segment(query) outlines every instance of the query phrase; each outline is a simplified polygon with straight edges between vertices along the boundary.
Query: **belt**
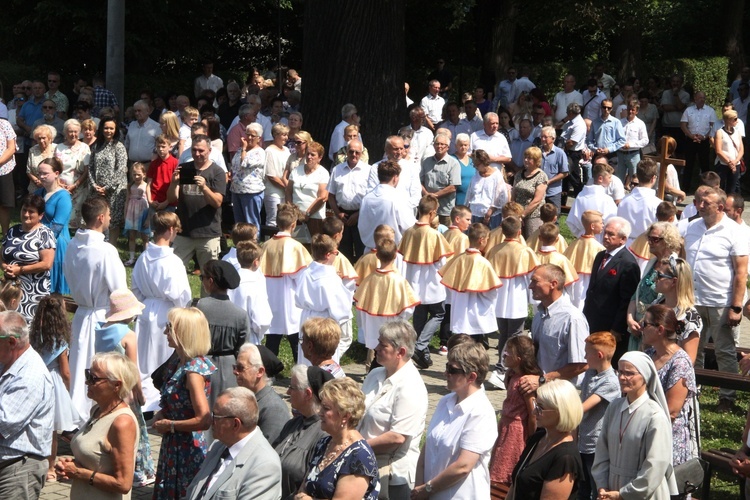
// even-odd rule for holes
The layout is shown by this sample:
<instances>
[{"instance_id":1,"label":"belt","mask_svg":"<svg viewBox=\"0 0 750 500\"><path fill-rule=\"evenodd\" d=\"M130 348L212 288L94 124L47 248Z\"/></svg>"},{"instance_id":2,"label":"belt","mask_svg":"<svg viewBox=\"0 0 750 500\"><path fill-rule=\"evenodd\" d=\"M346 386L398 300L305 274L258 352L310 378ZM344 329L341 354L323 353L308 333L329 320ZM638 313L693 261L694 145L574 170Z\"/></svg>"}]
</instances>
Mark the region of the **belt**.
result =
<instances>
[{"instance_id":1,"label":"belt","mask_svg":"<svg viewBox=\"0 0 750 500\"><path fill-rule=\"evenodd\" d=\"M628 150L622 149L618 151L624 154L634 154L640 152L640 149L632 149Z\"/></svg>"},{"instance_id":2,"label":"belt","mask_svg":"<svg viewBox=\"0 0 750 500\"><path fill-rule=\"evenodd\" d=\"M353 210L349 210L339 207L339 210L343 213L348 214L346 215L351 215L355 213L359 212L359 209Z\"/></svg>"},{"instance_id":3,"label":"belt","mask_svg":"<svg viewBox=\"0 0 750 500\"><path fill-rule=\"evenodd\" d=\"M10 459L0 460L0 471L10 466L19 462L24 461L30 458L40 461L46 460L46 458L38 455L32 454L24 454L24 455Z\"/></svg>"},{"instance_id":4,"label":"belt","mask_svg":"<svg viewBox=\"0 0 750 500\"><path fill-rule=\"evenodd\" d=\"M214 356L229 356L229 355L233 356L235 355L235 351L231 350L227 350L225 351L213 351L209 352L209 355Z\"/></svg>"}]
</instances>

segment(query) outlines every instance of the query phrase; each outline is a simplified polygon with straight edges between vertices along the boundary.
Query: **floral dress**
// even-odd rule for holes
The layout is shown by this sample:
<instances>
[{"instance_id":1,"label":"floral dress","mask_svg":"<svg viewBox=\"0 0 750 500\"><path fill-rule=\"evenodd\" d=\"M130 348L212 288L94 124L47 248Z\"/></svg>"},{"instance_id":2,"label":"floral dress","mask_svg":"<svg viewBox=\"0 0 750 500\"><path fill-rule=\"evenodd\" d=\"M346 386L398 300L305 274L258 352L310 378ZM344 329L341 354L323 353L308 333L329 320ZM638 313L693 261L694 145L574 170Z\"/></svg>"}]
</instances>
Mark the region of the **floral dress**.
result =
<instances>
[{"instance_id":1,"label":"floral dress","mask_svg":"<svg viewBox=\"0 0 750 500\"><path fill-rule=\"evenodd\" d=\"M29 232L24 232L22 226L18 224L10 229L2 243L2 261L8 264L17 264L28 266L40 262L40 250L56 249L56 240L52 230L43 225ZM29 323L33 320L38 304L42 298L50 294L50 270L31 274L20 274L19 279L23 294L18 310Z\"/></svg>"},{"instance_id":2,"label":"floral dress","mask_svg":"<svg viewBox=\"0 0 750 500\"><path fill-rule=\"evenodd\" d=\"M697 450L693 444L695 440L691 433L691 427L690 422L693 418L693 406L691 402L696 394L696 384L694 370L689 356L684 350L679 349L658 371L660 382L665 393L674 386L683 378L688 389L688 393L682 408L672 423L673 459L673 466L681 464L697 455ZM656 352L652 347L645 351L653 358Z\"/></svg>"},{"instance_id":3,"label":"floral dress","mask_svg":"<svg viewBox=\"0 0 750 500\"><path fill-rule=\"evenodd\" d=\"M59 159L63 165L63 170L59 178L60 185L69 186L74 185L86 171L90 162L91 152L89 146L81 141L78 141L71 147L64 144L59 144L55 152L55 157ZM84 181L76 188L70 192L73 206L73 212L70 218L70 226L77 229L81 224L81 208L84 201L88 198L89 192L88 183Z\"/></svg>"},{"instance_id":4,"label":"floral dress","mask_svg":"<svg viewBox=\"0 0 750 500\"><path fill-rule=\"evenodd\" d=\"M373 451L364 439L353 443L323 469L319 470L318 465L324 458L326 449L332 437L328 436L321 439L316 445L309 465L309 471L304 484L305 492L314 498L325 499L333 499L338 479L343 475L361 475L369 478L369 485L362 500L377 500L379 492L379 476L378 465Z\"/></svg>"},{"instance_id":5,"label":"floral dress","mask_svg":"<svg viewBox=\"0 0 750 500\"><path fill-rule=\"evenodd\" d=\"M207 451L207 443L203 431L168 433L163 435L155 482L153 499L180 499L186 496L187 487L200 468ZM170 420L183 420L194 418L195 414L186 381L187 372L196 372L204 377L206 398L210 393L210 376L216 369L212 362L203 356L198 356L181 365L178 357L174 358L166 368L167 377L161 392L161 406L164 418Z\"/></svg>"},{"instance_id":6,"label":"floral dress","mask_svg":"<svg viewBox=\"0 0 750 500\"><path fill-rule=\"evenodd\" d=\"M513 186L513 197L515 201L525 208L529 205L534 198L538 185L547 184L548 178L544 171L539 170L528 178L523 171L515 175ZM540 209L542 205L541 202L534 211L525 218L523 226L523 234L524 238L528 238L541 226Z\"/></svg>"},{"instance_id":7,"label":"floral dress","mask_svg":"<svg viewBox=\"0 0 750 500\"><path fill-rule=\"evenodd\" d=\"M526 403L519 387L521 376L516 374L509 382L507 396L502 406L502 415L498 425L498 436L493 449L489 467L490 479L494 482L511 483L513 470L525 447L527 438L530 434L527 428L528 418L528 411Z\"/></svg>"},{"instance_id":8,"label":"floral dress","mask_svg":"<svg viewBox=\"0 0 750 500\"><path fill-rule=\"evenodd\" d=\"M111 225L122 228L124 223L127 192L127 153L124 145L117 140L100 146L95 145L92 157L89 173L90 182L92 186L90 195L96 195L93 185L103 187L106 192L105 196L110 204L111 218Z\"/></svg>"}]
</instances>

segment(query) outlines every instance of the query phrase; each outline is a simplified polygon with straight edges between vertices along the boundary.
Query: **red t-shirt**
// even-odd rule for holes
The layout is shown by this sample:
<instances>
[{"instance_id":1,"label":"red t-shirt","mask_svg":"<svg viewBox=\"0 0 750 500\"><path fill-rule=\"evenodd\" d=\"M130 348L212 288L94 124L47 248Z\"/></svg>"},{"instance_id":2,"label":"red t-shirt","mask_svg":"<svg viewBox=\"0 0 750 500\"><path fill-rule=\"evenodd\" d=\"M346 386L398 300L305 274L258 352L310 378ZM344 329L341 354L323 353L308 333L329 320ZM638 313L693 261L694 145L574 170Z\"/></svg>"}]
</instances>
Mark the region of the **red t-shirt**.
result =
<instances>
[{"instance_id":1,"label":"red t-shirt","mask_svg":"<svg viewBox=\"0 0 750 500\"><path fill-rule=\"evenodd\" d=\"M148 170L147 177L152 180L151 187L151 191L152 201L158 202L162 202L166 200L169 186L174 172L178 165L178 160L169 154L166 160L158 158L152 161ZM175 202L172 206L176 206Z\"/></svg>"}]
</instances>

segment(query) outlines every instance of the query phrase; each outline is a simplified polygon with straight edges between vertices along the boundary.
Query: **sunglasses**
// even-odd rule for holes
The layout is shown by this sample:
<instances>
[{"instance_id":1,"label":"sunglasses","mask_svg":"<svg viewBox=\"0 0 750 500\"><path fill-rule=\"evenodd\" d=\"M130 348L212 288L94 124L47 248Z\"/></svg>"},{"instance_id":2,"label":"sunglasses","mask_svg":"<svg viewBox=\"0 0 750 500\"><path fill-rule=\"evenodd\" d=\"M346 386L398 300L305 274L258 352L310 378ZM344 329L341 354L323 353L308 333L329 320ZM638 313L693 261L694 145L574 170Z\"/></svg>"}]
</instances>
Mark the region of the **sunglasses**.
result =
<instances>
[{"instance_id":1,"label":"sunglasses","mask_svg":"<svg viewBox=\"0 0 750 500\"><path fill-rule=\"evenodd\" d=\"M609 106L602 106L601 108L605 110L611 110L612 108L611 106L607 107Z\"/></svg>"},{"instance_id":2,"label":"sunglasses","mask_svg":"<svg viewBox=\"0 0 750 500\"><path fill-rule=\"evenodd\" d=\"M446 365L445 372L452 375L465 374L465 372L462 368L449 365Z\"/></svg>"},{"instance_id":3,"label":"sunglasses","mask_svg":"<svg viewBox=\"0 0 750 500\"><path fill-rule=\"evenodd\" d=\"M212 420L223 419L232 419L237 418L237 417L230 415L217 415L213 412L211 412L211 416Z\"/></svg>"},{"instance_id":4,"label":"sunglasses","mask_svg":"<svg viewBox=\"0 0 750 500\"><path fill-rule=\"evenodd\" d=\"M667 279L674 279L677 277L672 275L661 273L662 272L657 272L657 278L658 280Z\"/></svg>"},{"instance_id":5,"label":"sunglasses","mask_svg":"<svg viewBox=\"0 0 750 500\"><path fill-rule=\"evenodd\" d=\"M294 144L299 146L300 145L306 144L306 141L294 141Z\"/></svg>"},{"instance_id":6,"label":"sunglasses","mask_svg":"<svg viewBox=\"0 0 750 500\"><path fill-rule=\"evenodd\" d=\"M644 321L642 321L641 324L642 327L646 327L650 326L654 327L658 327L659 325L656 323Z\"/></svg>"},{"instance_id":7,"label":"sunglasses","mask_svg":"<svg viewBox=\"0 0 750 500\"><path fill-rule=\"evenodd\" d=\"M100 381L104 380L108 380L107 378L103 377L96 377L92 374L90 369L85 369L84 371L85 379L85 383L88 385L94 385Z\"/></svg>"},{"instance_id":8,"label":"sunglasses","mask_svg":"<svg viewBox=\"0 0 750 500\"><path fill-rule=\"evenodd\" d=\"M657 237L649 236L648 238L648 242L654 244L658 243L664 240L664 238L662 237Z\"/></svg>"}]
</instances>

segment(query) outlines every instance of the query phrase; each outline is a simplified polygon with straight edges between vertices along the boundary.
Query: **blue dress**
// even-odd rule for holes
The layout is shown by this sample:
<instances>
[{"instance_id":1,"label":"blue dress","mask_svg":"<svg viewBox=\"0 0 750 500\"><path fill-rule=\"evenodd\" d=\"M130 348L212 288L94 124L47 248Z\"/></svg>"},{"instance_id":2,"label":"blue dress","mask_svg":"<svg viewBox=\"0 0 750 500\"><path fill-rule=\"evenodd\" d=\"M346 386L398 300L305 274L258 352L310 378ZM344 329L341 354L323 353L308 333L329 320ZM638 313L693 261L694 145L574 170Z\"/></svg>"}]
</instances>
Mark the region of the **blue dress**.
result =
<instances>
[{"instance_id":1,"label":"blue dress","mask_svg":"<svg viewBox=\"0 0 750 500\"><path fill-rule=\"evenodd\" d=\"M461 186L458 186L456 192L456 205L464 205L469 185L473 176L476 172L473 162L473 159L469 158L469 163L465 165L459 161L459 165L461 166ZM451 156L455 158L455 154Z\"/></svg>"},{"instance_id":2,"label":"blue dress","mask_svg":"<svg viewBox=\"0 0 750 500\"><path fill-rule=\"evenodd\" d=\"M42 219L42 223L53 231L57 244L53 265L50 273L51 287L51 293L57 293L65 295L69 295L70 291L63 272L63 263L68 244L71 239L68 226L73 207L70 193L66 190L61 188L52 194L45 203L45 211ZM43 187L34 193L44 198L46 193Z\"/></svg>"},{"instance_id":3,"label":"blue dress","mask_svg":"<svg viewBox=\"0 0 750 500\"><path fill-rule=\"evenodd\" d=\"M363 500L378 500L380 486L378 465L373 451L364 439L353 443L342 452L329 464L323 470L319 470L318 465L324 458L326 449L332 437L326 436L316 444L309 466L309 471L306 479L305 488L306 493L314 498L329 499L333 498L339 477L347 475L361 475L369 478L369 484Z\"/></svg>"}]
</instances>

